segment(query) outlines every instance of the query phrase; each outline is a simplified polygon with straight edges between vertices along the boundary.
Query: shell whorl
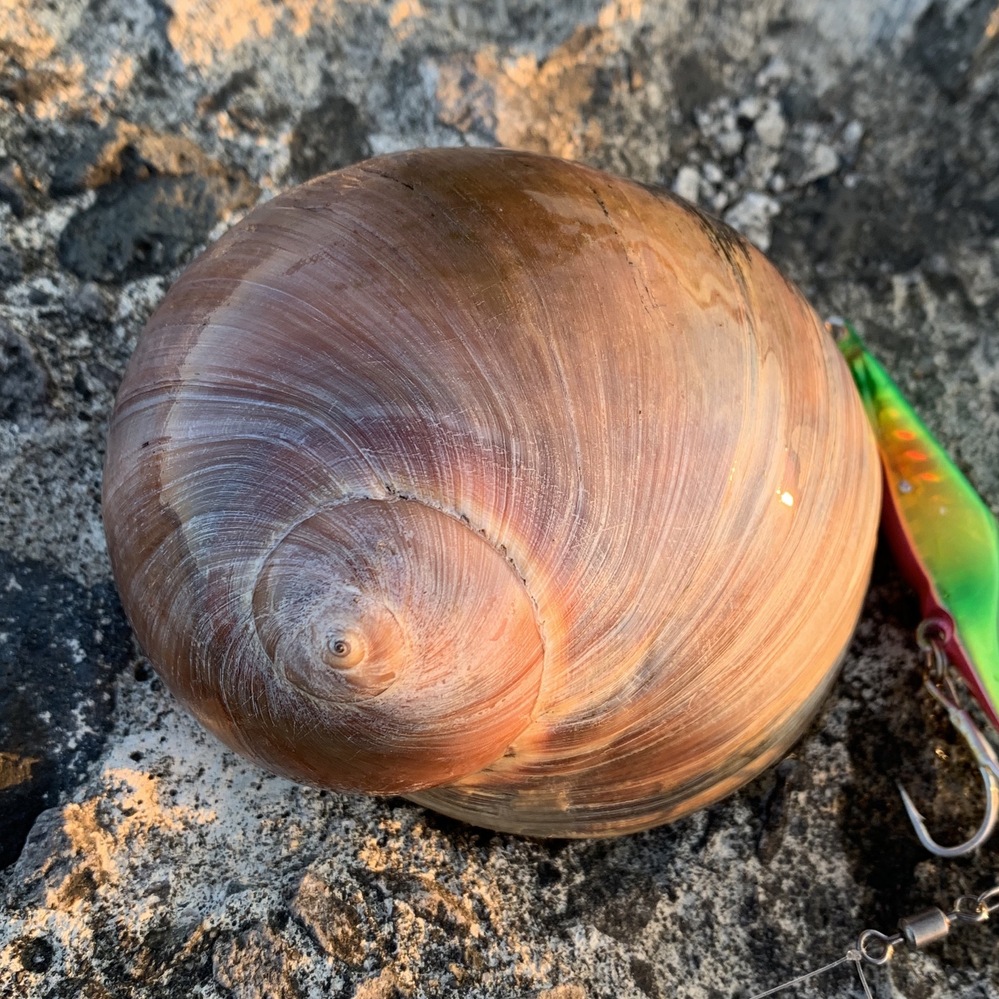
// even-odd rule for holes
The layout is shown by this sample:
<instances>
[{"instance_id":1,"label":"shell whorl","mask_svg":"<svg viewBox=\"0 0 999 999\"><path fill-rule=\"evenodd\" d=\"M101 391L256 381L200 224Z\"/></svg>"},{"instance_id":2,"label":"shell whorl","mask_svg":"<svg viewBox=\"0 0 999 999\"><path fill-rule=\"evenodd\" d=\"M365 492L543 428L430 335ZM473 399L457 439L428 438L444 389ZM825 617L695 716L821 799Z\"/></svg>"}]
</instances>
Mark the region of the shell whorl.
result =
<instances>
[{"instance_id":1,"label":"shell whorl","mask_svg":"<svg viewBox=\"0 0 999 999\"><path fill-rule=\"evenodd\" d=\"M808 305L763 257L728 229L665 194L571 163L507 151L436 150L386 156L313 181L260 206L185 272L149 323L123 382L109 438L104 513L116 579L141 644L173 690L206 725L235 747L290 777L340 789L407 793L443 811L499 828L552 836L626 832L677 816L736 787L785 751L819 704L856 622L873 555L880 483L872 442L842 362Z\"/></svg>"}]
</instances>

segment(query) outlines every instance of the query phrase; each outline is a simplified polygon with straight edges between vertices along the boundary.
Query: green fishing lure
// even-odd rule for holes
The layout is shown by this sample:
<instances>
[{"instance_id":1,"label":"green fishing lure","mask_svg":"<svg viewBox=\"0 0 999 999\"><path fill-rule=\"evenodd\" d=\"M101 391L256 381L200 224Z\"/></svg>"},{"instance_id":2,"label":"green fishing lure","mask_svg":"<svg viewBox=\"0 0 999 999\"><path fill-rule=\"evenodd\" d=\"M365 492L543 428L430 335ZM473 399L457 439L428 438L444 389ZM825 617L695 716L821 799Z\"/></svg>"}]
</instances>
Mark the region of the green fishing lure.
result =
<instances>
[{"instance_id":1,"label":"green fishing lure","mask_svg":"<svg viewBox=\"0 0 999 999\"><path fill-rule=\"evenodd\" d=\"M994 515L917 415L880 363L873 357L848 322L832 321L839 331L839 345L851 371L876 436L884 473L882 526L897 561L920 596L923 617L938 627L942 647L999 733L999 525Z\"/></svg>"}]
</instances>

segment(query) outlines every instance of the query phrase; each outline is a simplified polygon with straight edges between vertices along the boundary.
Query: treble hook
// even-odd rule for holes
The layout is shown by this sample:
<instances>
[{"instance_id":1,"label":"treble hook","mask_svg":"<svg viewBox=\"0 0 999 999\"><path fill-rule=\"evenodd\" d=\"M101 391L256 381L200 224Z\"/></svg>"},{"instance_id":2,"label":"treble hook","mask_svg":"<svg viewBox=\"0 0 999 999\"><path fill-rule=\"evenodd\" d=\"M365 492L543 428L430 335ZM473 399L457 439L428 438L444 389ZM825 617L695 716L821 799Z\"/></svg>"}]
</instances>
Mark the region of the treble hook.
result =
<instances>
[{"instance_id":1,"label":"treble hook","mask_svg":"<svg viewBox=\"0 0 999 999\"><path fill-rule=\"evenodd\" d=\"M966 842L945 848L934 841L927 828L922 815L905 789L899 784L902 800L917 837L925 849L938 856L948 858L963 856L985 843L991 835L999 819L999 758L968 712L960 707L948 671L946 657L939 643L927 633L938 623L925 620L917 633L917 639L930 658L930 668L924 678L924 687L946 710L952 725L965 741L982 775L986 793L985 815L977 832ZM943 691L942 686L947 686L947 693Z\"/></svg>"}]
</instances>

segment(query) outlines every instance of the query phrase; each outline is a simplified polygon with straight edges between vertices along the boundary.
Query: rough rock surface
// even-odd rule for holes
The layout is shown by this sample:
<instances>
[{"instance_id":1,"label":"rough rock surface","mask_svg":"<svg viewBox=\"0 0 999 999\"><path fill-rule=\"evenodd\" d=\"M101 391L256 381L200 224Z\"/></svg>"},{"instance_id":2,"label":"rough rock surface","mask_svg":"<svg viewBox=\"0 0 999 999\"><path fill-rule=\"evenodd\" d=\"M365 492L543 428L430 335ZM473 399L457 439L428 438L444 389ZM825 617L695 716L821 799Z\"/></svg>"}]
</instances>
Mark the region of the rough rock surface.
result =
<instances>
[{"instance_id":1,"label":"rough rock surface","mask_svg":"<svg viewBox=\"0 0 999 999\"><path fill-rule=\"evenodd\" d=\"M102 442L116 384L141 325L185 260L262 196L369 154L421 145L502 144L559 154L677 189L746 232L826 311L850 315L995 509L999 504L999 13L994 0L597 0L463 4L445 0L6 0L0 7L0 853L0 997L530 997L549 999L708 999L750 995L840 956L865 926L890 931L898 917L997 883L996 845L960 862L931 859L911 835L893 784L903 775L941 835L957 836L978 821L980 790L975 772L921 692L911 635L917 607L887 560L879 559L867 608L837 689L792 757L727 801L669 827L615 841L538 843L461 827L400 801L359 800L308 790L263 774L222 749L184 716L136 654L111 587L98 510ZM877 995L946 999L999 998L999 927L958 926L947 943L866 972ZM862 995L854 968L847 964L786 995Z\"/></svg>"}]
</instances>

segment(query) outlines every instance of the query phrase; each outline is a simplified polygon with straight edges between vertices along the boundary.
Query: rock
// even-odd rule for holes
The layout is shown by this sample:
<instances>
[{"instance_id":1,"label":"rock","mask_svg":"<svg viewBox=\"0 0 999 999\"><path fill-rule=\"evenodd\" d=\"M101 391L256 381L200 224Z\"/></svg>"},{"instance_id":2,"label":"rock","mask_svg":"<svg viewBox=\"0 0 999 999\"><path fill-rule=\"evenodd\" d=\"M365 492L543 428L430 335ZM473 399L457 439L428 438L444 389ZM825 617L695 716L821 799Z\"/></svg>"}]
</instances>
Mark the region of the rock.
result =
<instances>
[{"instance_id":1,"label":"rock","mask_svg":"<svg viewBox=\"0 0 999 999\"><path fill-rule=\"evenodd\" d=\"M35 359L27 342L0 320L0 420L20 422L39 416L44 409L47 393L47 376Z\"/></svg>"},{"instance_id":2,"label":"rock","mask_svg":"<svg viewBox=\"0 0 999 999\"><path fill-rule=\"evenodd\" d=\"M62 264L82 279L121 283L141 276L168 273L206 241L209 233L223 214L252 203L257 189L240 171L228 172L190 141L122 123L87 135L90 140L72 157L60 162L56 191L67 194L87 188L97 188L97 197L93 204L74 215L60 235L59 252Z\"/></svg>"},{"instance_id":3,"label":"rock","mask_svg":"<svg viewBox=\"0 0 999 999\"><path fill-rule=\"evenodd\" d=\"M757 192L750 192L745 195L725 213L724 220L742 233L761 249L766 251L769 247L771 238L771 221L780 211L779 203L773 197Z\"/></svg>"},{"instance_id":4,"label":"rock","mask_svg":"<svg viewBox=\"0 0 999 999\"><path fill-rule=\"evenodd\" d=\"M864 128L862 123L855 119L847 124L843 130L840 143L840 154L844 160L851 164L855 161L860 149L860 145L864 135Z\"/></svg>"},{"instance_id":5,"label":"rock","mask_svg":"<svg viewBox=\"0 0 999 999\"><path fill-rule=\"evenodd\" d=\"M741 152L745 138L735 111L726 100L718 100L708 109L698 112L697 117L698 126L703 135L709 139L715 150L722 157L735 157Z\"/></svg>"},{"instance_id":6,"label":"rock","mask_svg":"<svg viewBox=\"0 0 999 999\"><path fill-rule=\"evenodd\" d=\"M85 282L80 288L78 294L68 304L73 315L83 319L98 322L106 321L108 313L106 304L102 296L98 285L93 282Z\"/></svg>"},{"instance_id":7,"label":"rock","mask_svg":"<svg viewBox=\"0 0 999 999\"><path fill-rule=\"evenodd\" d=\"M742 120L744 127L755 122L760 116L763 110L763 101L759 94L750 94L739 100L736 107L737 118Z\"/></svg>"},{"instance_id":8,"label":"rock","mask_svg":"<svg viewBox=\"0 0 999 999\"><path fill-rule=\"evenodd\" d=\"M290 145L290 167L293 177L298 180L305 180L317 175L343 167L371 155L368 133L356 106L347 99L335 94L326 94L320 104L301 115L292 135Z\"/></svg>"},{"instance_id":9,"label":"rock","mask_svg":"<svg viewBox=\"0 0 999 999\"><path fill-rule=\"evenodd\" d=\"M167 273L188 258L194 249L204 244L222 212L225 191L205 177L157 177L135 182L118 182L102 189L96 202L73 217L60 237L59 260L70 271L82 279L121 283L142 276Z\"/></svg>"},{"instance_id":10,"label":"rock","mask_svg":"<svg viewBox=\"0 0 999 999\"><path fill-rule=\"evenodd\" d=\"M710 184L715 185L721 184L725 177L724 173L716 163L712 162L708 162L703 165L702 170L704 177Z\"/></svg>"},{"instance_id":11,"label":"rock","mask_svg":"<svg viewBox=\"0 0 999 999\"><path fill-rule=\"evenodd\" d=\"M787 128L787 123L782 114L777 100L770 100L766 105L762 113L754 120L754 130L757 136L764 145L771 149L779 149L783 142Z\"/></svg>"},{"instance_id":12,"label":"rock","mask_svg":"<svg viewBox=\"0 0 999 999\"><path fill-rule=\"evenodd\" d=\"M130 658L127 633L114 589L107 582L88 590L47 565L16 561L0 551L0 689L5 692L0 704L0 867L15 861L36 818L44 810L58 805L81 784L105 743L113 710L113 686L116 675ZM25 960L34 968L39 961L40 947L32 945Z\"/></svg>"},{"instance_id":13,"label":"rock","mask_svg":"<svg viewBox=\"0 0 999 999\"><path fill-rule=\"evenodd\" d=\"M26 200L29 196L29 186L22 167L16 162L8 162L0 166L0 202L8 205L16 218L25 214Z\"/></svg>"},{"instance_id":14,"label":"rock","mask_svg":"<svg viewBox=\"0 0 999 999\"><path fill-rule=\"evenodd\" d=\"M698 202L701 183L700 174L696 168L689 166L684 166L678 171L673 184L673 190L681 197L695 204Z\"/></svg>"},{"instance_id":15,"label":"rock","mask_svg":"<svg viewBox=\"0 0 999 999\"><path fill-rule=\"evenodd\" d=\"M0 243L0 290L9 285L18 282L23 274L23 268L19 254L10 246Z\"/></svg>"},{"instance_id":16,"label":"rock","mask_svg":"<svg viewBox=\"0 0 999 999\"><path fill-rule=\"evenodd\" d=\"M56 147L51 178L48 188L50 195L57 198L76 195L95 185L91 175L95 164L101 157L103 152L119 133L117 129L110 126L100 126L91 120L73 124L64 134L55 138Z\"/></svg>"},{"instance_id":17,"label":"rock","mask_svg":"<svg viewBox=\"0 0 999 999\"><path fill-rule=\"evenodd\" d=\"M999 294L999 239L994 239L986 243L969 243L953 255L951 262L953 269L971 303L978 308L985 309L990 302L994 302Z\"/></svg>"},{"instance_id":18,"label":"rock","mask_svg":"<svg viewBox=\"0 0 999 999\"><path fill-rule=\"evenodd\" d=\"M839 157L832 147L824 143L817 143L810 151L809 160L805 168L797 178L797 184L804 185L835 173L839 166Z\"/></svg>"},{"instance_id":19,"label":"rock","mask_svg":"<svg viewBox=\"0 0 999 999\"><path fill-rule=\"evenodd\" d=\"M295 180L366 154L422 145L507 143L619 170L646 182L667 177L761 241L821 312L849 315L994 508L999 504L999 347L995 322L999 197L999 48L985 43L994 4L883 0L774 3L619 2L462 4L446 0L393 0L383 3L78 0L0 1L0 586L0 951L0 995L28 999L67 997L437 999L709 999L758 993L840 957L866 927L891 933L900 917L995 885L994 852L950 862L930 857L911 836L894 784L902 776L941 837L957 836L980 821L979 777L920 688L921 661L911 639L919 608L885 555L878 558L867 606L825 707L789 759L719 804L668 827L614 841L539 842L467 828L396 799L366 800L293 786L233 756L189 719L140 660L114 598L101 533L99 493L102 440L113 392L142 325L185 260L251 204ZM993 921L955 925L945 946L896 954L889 967L865 972L875 988L929 999L996 998ZM861 988L849 966L815 979L815 995Z\"/></svg>"}]
</instances>

